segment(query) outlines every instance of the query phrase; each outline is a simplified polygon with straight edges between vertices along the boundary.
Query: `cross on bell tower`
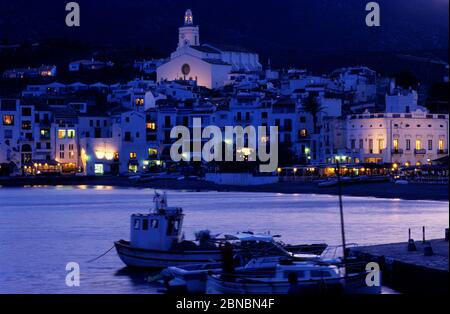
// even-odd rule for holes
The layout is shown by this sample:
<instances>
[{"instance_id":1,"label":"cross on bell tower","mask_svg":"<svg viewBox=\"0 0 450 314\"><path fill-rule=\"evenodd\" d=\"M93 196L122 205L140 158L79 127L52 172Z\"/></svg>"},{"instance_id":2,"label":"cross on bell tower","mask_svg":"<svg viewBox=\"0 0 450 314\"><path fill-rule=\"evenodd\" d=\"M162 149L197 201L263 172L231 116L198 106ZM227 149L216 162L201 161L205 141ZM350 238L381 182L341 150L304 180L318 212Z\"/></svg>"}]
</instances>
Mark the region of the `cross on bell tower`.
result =
<instances>
[{"instance_id":1,"label":"cross on bell tower","mask_svg":"<svg viewBox=\"0 0 450 314\"><path fill-rule=\"evenodd\" d=\"M189 8L185 13L184 18L184 24L183 26L179 28L179 38L178 49L182 48L186 46L198 46L200 45L199 36L199 28L198 26L194 26L193 21L193 16L192 12Z\"/></svg>"}]
</instances>

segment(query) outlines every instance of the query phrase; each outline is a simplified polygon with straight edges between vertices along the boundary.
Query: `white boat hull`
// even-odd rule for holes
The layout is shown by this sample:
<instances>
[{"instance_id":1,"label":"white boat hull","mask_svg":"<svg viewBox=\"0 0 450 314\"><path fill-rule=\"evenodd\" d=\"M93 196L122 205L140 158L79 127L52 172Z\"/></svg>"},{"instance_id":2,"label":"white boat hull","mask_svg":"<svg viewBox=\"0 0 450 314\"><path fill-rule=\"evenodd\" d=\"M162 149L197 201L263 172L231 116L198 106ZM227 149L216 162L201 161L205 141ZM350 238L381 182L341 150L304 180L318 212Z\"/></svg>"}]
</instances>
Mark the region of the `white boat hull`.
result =
<instances>
[{"instance_id":1,"label":"white boat hull","mask_svg":"<svg viewBox=\"0 0 450 314\"><path fill-rule=\"evenodd\" d=\"M222 280L218 275L208 275L207 282L207 294L288 294L291 286L289 282L285 281L273 282L251 282L235 282L227 280ZM309 287L316 286L318 293L321 290L320 285L326 287L326 291L331 291L330 288L333 287L336 293L352 294L377 294L381 293L381 287L369 287L364 284L364 280L361 280L361 276L354 276L356 277L336 278L324 280L317 280L299 281L297 286L306 290Z\"/></svg>"},{"instance_id":2,"label":"white boat hull","mask_svg":"<svg viewBox=\"0 0 450 314\"><path fill-rule=\"evenodd\" d=\"M164 268L172 266L182 266L191 264L206 263L218 261L222 258L219 250L201 251L163 251L142 249L129 246L129 242L120 240L115 242L115 247L120 258L128 267L147 268Z\"/></svg>"}]
</instances>

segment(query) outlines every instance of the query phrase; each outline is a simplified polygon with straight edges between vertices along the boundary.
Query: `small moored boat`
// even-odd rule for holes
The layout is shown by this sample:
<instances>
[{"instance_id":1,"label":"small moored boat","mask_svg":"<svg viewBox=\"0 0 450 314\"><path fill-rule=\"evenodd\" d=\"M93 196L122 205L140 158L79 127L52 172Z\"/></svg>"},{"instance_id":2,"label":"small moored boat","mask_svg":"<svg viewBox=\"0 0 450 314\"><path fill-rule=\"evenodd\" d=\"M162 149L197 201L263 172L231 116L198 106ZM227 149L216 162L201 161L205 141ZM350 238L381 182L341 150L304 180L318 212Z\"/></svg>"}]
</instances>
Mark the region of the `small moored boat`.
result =
<instances>
[{"instance_id":1,"label":"small moored boat","mask_svg":"<svg viewBox=\"0 0 450 314\"><path fill-rule=\"evenodd\" d=\"M115 247L120 258L128 267L151 268L165 268L171 266L176 266L197 263L205 263L219 261L221 257L220 250L214 242L207 239L198 243L191 241L186 241L182 239L182 226L184 214L182 208L178 207L168 207L166 194L162 195L155 193L154 201L155 207L147 214L132 214L130 221L130 241L120 240L115 242Z\"/></svg>"},{"instance_id":2,"label":"small moored boat","mask_svg":"<svg viewBox=\"0 0 450 314\"><path fill-rule=\"evenodd\" d=\"M301 262L285 261L277 264L274 270L269 271L255 272L237 271L231 274L209 274L207 280L207 293L212 294L286 294L319 293L325 291L332 294L356 294L360 293L369 294L377 294L381 292L381 287L368 287L365 283L367 272L363 271L349 274L345 274L337 265L311 261Z\"/></svg>"}]
</instances>

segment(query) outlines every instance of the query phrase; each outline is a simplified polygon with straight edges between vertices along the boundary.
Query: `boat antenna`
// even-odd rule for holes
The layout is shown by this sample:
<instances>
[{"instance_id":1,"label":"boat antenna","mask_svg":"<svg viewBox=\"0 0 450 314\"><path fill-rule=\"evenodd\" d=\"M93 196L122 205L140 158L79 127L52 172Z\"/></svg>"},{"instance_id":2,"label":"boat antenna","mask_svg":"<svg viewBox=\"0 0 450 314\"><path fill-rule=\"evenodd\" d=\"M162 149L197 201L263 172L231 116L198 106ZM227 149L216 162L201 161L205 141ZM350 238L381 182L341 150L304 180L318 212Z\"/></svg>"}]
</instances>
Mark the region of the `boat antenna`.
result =
<instances>
[{"instance_id":1,"label":"boat antenna","mask_svg":"<svg viewBox=\"0 0 450 314\"><path fill-rule=\"evenodd\" d=\"M343 255L344 263L346 260L346 254L347 256L346 247L345 231L344 222L343 204L342 199L342 186L340 173L340 169L341 169L339 161L337 159L336 163L337 171L337 179L338 191L339 201L340 213L341 233L342 241Z\"/></svg>"}]
</instances>

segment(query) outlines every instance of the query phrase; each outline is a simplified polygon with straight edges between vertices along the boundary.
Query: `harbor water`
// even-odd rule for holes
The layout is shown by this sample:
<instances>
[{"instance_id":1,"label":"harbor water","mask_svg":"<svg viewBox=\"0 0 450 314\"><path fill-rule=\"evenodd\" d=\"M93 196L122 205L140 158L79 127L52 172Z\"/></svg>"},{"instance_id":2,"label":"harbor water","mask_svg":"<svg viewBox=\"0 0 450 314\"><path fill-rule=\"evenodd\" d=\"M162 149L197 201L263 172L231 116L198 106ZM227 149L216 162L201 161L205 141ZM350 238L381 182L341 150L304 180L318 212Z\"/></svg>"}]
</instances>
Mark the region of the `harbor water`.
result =
<instances>
[{"instance_id":1,"label":"harbor water","mask_svg":"<svg viewBox=\"0 0 450 314\"><path fill-rule=\"evenodd\" d=\"M83 186L65 187L0 188L0 293L157 293L161 287L157 284L149 285L144 280L146 273L126 269L113 249L98 260L87 262L111 248L115 240L129 238L129 214L139 212L145 213L152 206L153 190L148 189L116 188L104 186L91 187ZM183 228L187 240L193 238L196 230L209 229L213 234L225 232L232 233L240 231L269 232L282 235L282 242L295 244L316 243L340 244L340 224L337 196L303 194L168 191L169 206L182 206L186 215ZM363 197L344 197L345 223L347 242L362 245L402 242L407 240L408 228L412 228L412 236L417 239L422 238L421 228L426 225L428 238L443 238L444 228L448 227L449 203L440 201L412 201ZM80 287L70 287L66 285L66 265L69 261L80 264Z\"/></svg>"}]
</instances>

